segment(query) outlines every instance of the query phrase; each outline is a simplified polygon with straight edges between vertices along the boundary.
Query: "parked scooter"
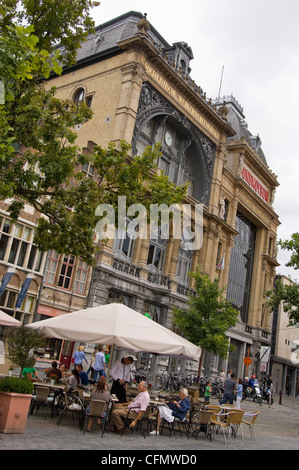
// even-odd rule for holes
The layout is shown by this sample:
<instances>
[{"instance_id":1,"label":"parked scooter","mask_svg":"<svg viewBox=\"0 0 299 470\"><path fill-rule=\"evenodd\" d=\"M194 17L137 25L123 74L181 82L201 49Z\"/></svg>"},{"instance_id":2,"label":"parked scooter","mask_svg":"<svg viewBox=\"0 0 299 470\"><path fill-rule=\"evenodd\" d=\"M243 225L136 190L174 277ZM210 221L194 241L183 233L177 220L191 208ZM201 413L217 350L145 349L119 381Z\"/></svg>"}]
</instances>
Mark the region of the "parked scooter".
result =
<instances>
[{"instance_id":1,"label":"parked scooter","mask_svg":"<svg viewBox=\"0 0 299 470\"><path fill-rule=\"evenodd\" d=\"M250 382L249 380L249 382L243 393L243 401L247 398L251 399L254 401L256 401L261 404L262 402L262 396L260 388L255 376L251 376L252 381Z\"/></svg>"},{"instance_id":2,"label":"parked scooter","mask_svg":"<svg viewBox=\"0 0 299 470\"><path fill-rule=\"evenodd\" d=\"M274 402L274 400L271 394L271 388L268 386L264 385L261 392L262 394L262 398L268 405L270 402L270 396L271 398L271 406Z\"/></svg>"},{"instance_id":3,"label":"parked scooter","mask_svg":"<svg viewBox=\"0 0 299 470\"><path fill-rule=\"evenodd\" d=\"M212 383L212 395L220 400L222 399L224 392L224 387L223 382L216 382Z\"/></svg>"}]
</instances>

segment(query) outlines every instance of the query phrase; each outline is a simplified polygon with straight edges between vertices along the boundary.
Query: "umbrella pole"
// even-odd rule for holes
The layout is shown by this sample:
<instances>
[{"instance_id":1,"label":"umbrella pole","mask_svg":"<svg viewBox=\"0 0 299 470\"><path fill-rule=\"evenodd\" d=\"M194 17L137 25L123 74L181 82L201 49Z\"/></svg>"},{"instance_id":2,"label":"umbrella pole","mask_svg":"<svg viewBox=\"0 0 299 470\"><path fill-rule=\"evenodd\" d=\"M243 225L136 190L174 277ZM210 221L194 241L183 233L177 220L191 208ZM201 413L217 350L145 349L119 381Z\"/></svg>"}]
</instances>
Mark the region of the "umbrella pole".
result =
<instances>
[{"instance_id":1,"label":"umbrella pole","mask_svg":"<svg viewBox=\"0 0 299 470\"><path fill-rule=\"evenodd\" d=\"M110 352L110 357L108 362L108 366L106 372L106 376L107 386L109 382L110 369L111 369L112 360L114 352L114 343L111 347Z\"/></svg>"}]
</instances>

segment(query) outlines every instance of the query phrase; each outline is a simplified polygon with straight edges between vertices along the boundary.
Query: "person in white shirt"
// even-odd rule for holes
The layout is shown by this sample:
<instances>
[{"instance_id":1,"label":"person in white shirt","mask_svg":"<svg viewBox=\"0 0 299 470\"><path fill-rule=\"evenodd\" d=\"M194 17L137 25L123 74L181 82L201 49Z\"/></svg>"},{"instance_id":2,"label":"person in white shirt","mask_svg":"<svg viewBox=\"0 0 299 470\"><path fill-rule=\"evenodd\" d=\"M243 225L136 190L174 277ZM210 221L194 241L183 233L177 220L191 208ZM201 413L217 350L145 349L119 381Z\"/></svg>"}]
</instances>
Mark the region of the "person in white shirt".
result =
<instances>
[{"instance_id":1,"label":"person in white shirt","mask_svg":"<svg viewBox=\"0 0 299 470\"><path fill-rule=\"evenodd\" d=\"M119 401L119 403L126 403L126 390L127 386L130 381L131 364L133 363L133 356L127 356L115 362L111 368L110 373L110 377L114 380L111 389L111 394L115 394Z\"/></svg>"},{"instance_id":2,"label":"person in white shirt","mask_svg":"<svg viewBox=\"0 0 299 470\"><path fill-rule=\"evenodd\" d=\"M129 416L134 419L133 420L130 425L131 428L136 426L138 421L141 419L148 406L150 402L150 398L149 394L147 390L147 386L146 382L142 381L138 384L139 394L134 398L132 402L116 404L114 406L111 414L110 425L115 428L114 432L123 432L124 423L123 419L127 417L130 410Z\"/></svg>"}]
</instances>

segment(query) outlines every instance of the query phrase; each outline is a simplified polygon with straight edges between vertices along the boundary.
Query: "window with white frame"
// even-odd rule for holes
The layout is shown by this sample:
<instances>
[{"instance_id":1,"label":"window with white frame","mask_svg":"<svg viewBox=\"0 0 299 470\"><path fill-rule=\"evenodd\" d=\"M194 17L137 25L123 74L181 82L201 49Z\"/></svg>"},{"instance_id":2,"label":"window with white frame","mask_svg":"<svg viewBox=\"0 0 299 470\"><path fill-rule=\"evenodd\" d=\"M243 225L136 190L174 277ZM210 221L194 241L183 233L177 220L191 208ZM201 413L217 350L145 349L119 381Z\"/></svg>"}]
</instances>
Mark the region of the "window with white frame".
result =
<instances>
[{"instance_id":1,"label":"window with white frame","mask_svg":"<svg viewBox=\"0 0 299 470\"><path fill-rule=\"evenodd\" d=\"M33 243L34 229L19 222L15 224L8 218L4 217L0 217L0 260L20 267L40 272L42 265L43 253L41 253Z\"/></svg>"},{"instance_id":2,"label":"window with white frame","mask_svg":"<svg viewBox=\"0 0 299 470\"><path fill-rule=\"evenodd\" d=\"M78 259L72 255L61 255L53 250L49 250L45 268L44 283L45 286L56 286L66 290L70 290L73 289L73 292L84 295L87 283L89 267L87 263L80 259Z\"/></svg>"},{"instance_id":3,"label":"window with white frame","mask_svg":"<svg viewBox=\"0 0 299 470\"><path fill-rule=\"evenodd\" d=\"M113 252L116 257L127 261L131 261L132 259L135 244L136 234L136 230L139 228L135 224L134 227L130 227L130 218L127 218L126 221L127 225L126 230L120 229L122 228L117 229L115 236L113 247Z\"/></svg>"},{"instance_id":4,"label":"window with white frame","mask_svg":"<svg viewBox=\"0 0 299 470\"><path fill-rule=\"evenodd\" d=\"M167 243L167 239L161 238L161 229L159 226L158 231L156 238L151 238L148 251L147 264L150 270L159 273L163 272L163 269L165 258Z\"/></svg>"},{"instance_id":5,"label":"window with white frame","mask_svg":"<svg viewBox=\"0 0 299 470\"><path fill-rule=\"evenodd\" d=\"M188 285L189 281L188 274L191 271L193 251L187 249L187 245L192 239L193 235L190 228L186 227L183 231L180 244L178 255L178 259L176 277L179 283L186 285Z\"/></svg>"},{"instance_id":6,"label":"window with white frame","mask_svg":"<svg viewBox=\"0 0 299 470\"><path fill-rule=\"evenodd\" d=\"M188 274L191 270L192 258L192 251L188 250L184 250L180 246L178 256L177 271L176 275L178 282L179 282L185 285L188 285Z\"/></svg>"},{"instance_id":7,"label":"window with white frame","mask_svg":"<svg viewBox=\"0 0 299 470\"><path fill-rule=\"evenodd\" d=\"M79 260L77 270L74 288L74 292L81 294L84 294L87 280L88 272L88 264L82 260Z\"/></svg>"},{"instance_id":8,"label":"window with white frame","mask_svg":"<svg viewBox=\"0 0 299 470\"><path fill-rule=\"evenodd\" d=\"M56 270L57 270L59 259L59 254L53 250L48 251L48 256L45 269L44 282L44 284L53 285L54 285L55 281Z\"/></svg>"}]
</instances>

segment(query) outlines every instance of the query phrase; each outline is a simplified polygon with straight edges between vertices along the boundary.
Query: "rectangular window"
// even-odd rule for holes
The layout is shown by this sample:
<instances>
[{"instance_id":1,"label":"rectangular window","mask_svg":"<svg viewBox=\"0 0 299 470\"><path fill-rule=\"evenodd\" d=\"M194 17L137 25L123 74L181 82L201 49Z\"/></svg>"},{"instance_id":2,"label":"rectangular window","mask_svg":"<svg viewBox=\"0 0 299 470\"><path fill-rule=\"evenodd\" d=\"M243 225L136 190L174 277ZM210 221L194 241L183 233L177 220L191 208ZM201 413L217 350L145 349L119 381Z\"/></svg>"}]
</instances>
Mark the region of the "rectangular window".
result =
<instances>
[{"instance_id":1,"label":"rectangular window","mask_svg":"<svg viewBox=\"0 0 299 470\"><path fill-rule=\"evenodd\" d=\"M37 250L36 246L32 244L31 249L27 266L28 269L33 269L33 265L35 258Z\"/></svg>"},{"instance_id":2,"label":"rectangular window","mask_svg":"<svg viewBox=\"0 0 299 470\"><path fill-rule=\"evenodd\" d=\"M15 262L16 257L20 242L21 241L14 238L11 246L10 255L9 253L8 263L14 264Z\"/></svg>"},{"instance_id":3,"label":"rectangular window","mask_svg":"<svg viewBox=\"0 0 299 470\"><path fill-rule=\"evenodd\" d=\"M19 266L23 266L26 253L28 245L29 244L25 242L21 242L21 246L18 257L17 265Z\"/></svg>"},{"instance_id":4,"label":"rectangular window","mask_svg":"<svg viewBox=\"0 0 299 470\"><path fill-rule=\"evenodd\" d=\"M85 289L86 285L88 271L88 267L87 263L81 260L79 260L79 262L76 277L74 288L74 292L76 292L80 294L84 294Z\"/></svg>"},{"instance_id":5,"label":"rectangular window","mask_svg":"<svg viewBox=\"0 0 299 470\"><path fill-rule=\"evenodd\" d=\"M5 255L6 250L9 237L6 235L2 234L0 240L0 260L3 260Z\"/></svg>"},{"instance_id":6,"label":"rectangular window","mask_svg":"<svg viewBox=\"0 0 299 470\"><path fill-rule=\"evenodd\" d=\"M71 282L74 266L75 257L71 255L67 256L64 256L63 262L58 282L58 286L63 288L65 289L69 289L71 284Z\"/></svg>"},{"instance_id":7,"label":"rectangular window","mask_svg":"<svg viewBox=\"0 0 299 470\"><path fill-rule=\"evenodd\" d=\"M45 272L44 283L50 285L54 285L55 277L59 259L59 254L54 251L55 250L51 250L48 252L48 256L46 264Z\"/></svg>"}]
</instances>

